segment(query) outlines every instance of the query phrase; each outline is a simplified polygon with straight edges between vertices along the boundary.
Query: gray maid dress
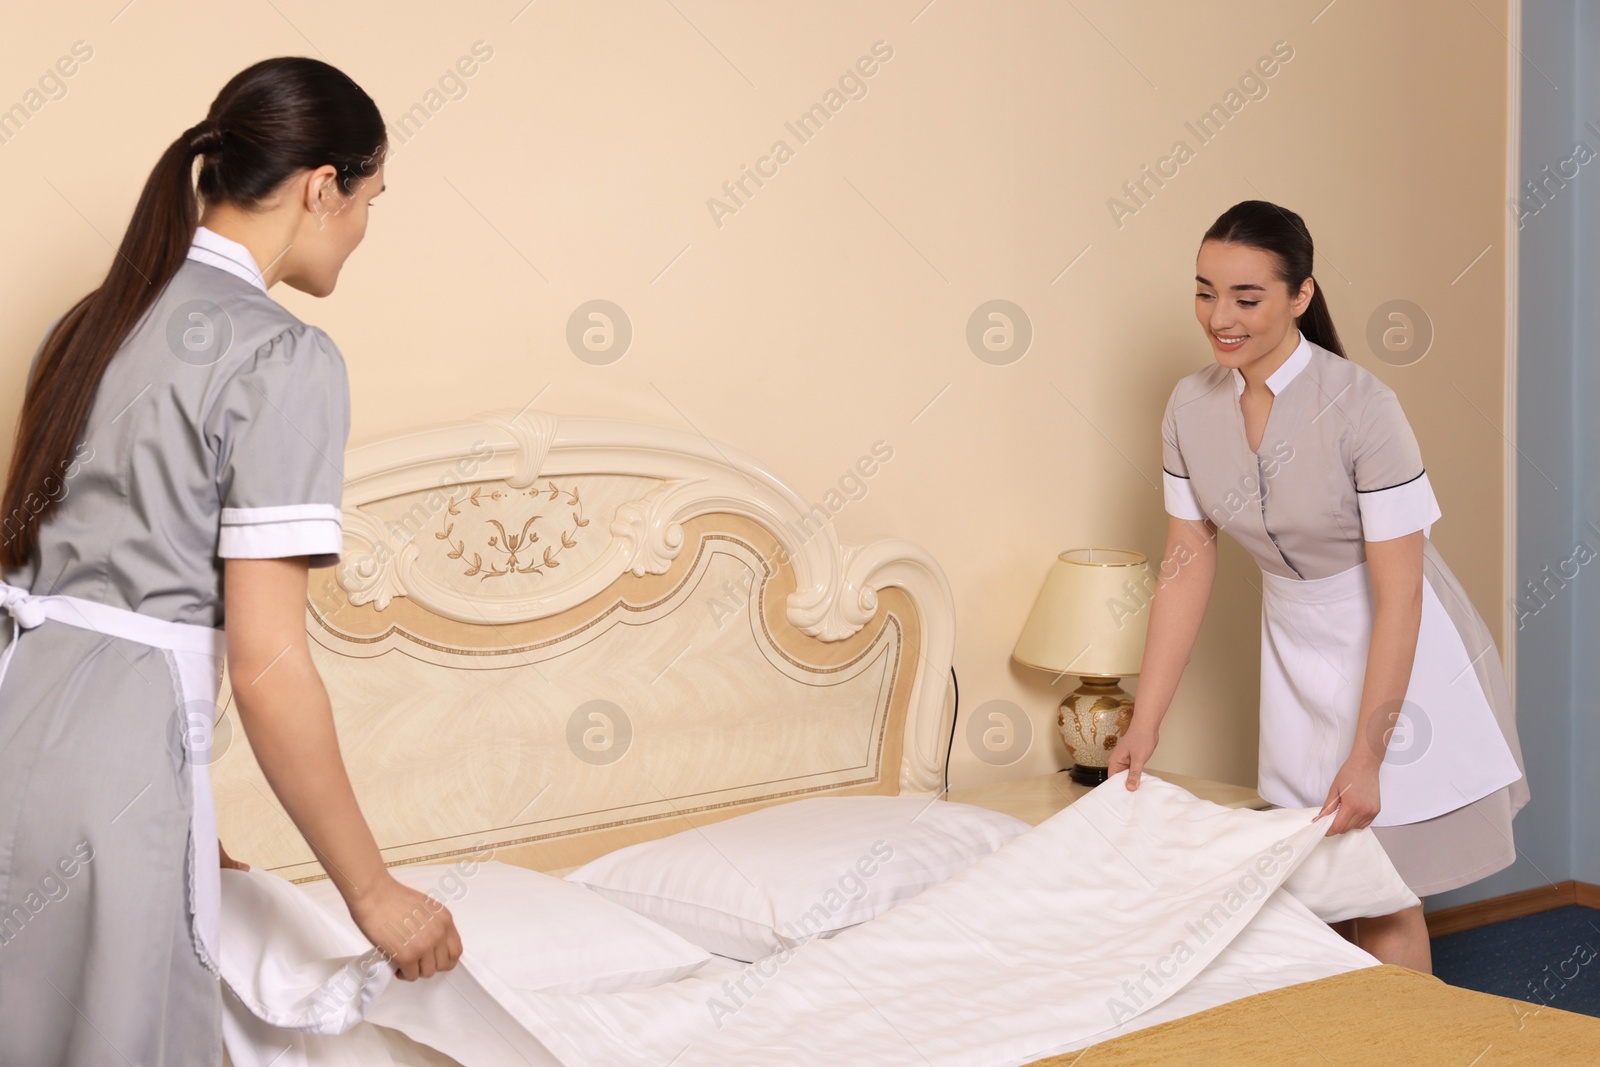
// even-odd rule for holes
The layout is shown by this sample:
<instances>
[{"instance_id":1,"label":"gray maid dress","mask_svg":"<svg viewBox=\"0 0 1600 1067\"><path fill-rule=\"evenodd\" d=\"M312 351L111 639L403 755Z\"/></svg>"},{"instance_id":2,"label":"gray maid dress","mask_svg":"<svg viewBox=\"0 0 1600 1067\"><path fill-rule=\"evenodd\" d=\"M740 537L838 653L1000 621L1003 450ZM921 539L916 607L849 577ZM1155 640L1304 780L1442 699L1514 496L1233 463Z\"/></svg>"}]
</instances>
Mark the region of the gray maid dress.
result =
<instances>
[{"instance_id":1,"label":"gray maid dress","mask_svg":"<svg viewBox=\"0 0 1600 1067\"><path fill-rule=\"evenodd\" d=\"M1239 398L1245 383L1239 371L1215 363L1178 381L1163 419L1164 496L1167 513L1185 519L1209 519L1234 537L1260 565L1263 582L1259 794L1277 806L1320 807L1354 743L1374 607L1365 544L1423 531L1423 612L1412 673L1402 706L1377 729L1393 728L1379 776L1381 809L1373 830L1411 890L1421 897L1471 883L1513 863L1512 817L1529 799L1512 701L1490 632L1427 535L1440 514L1416 440L1392 389L1370 372L1301 336L1295 351L1266 381L1274 397L1259 449L1249 448ZM1381 732L1364 743L1385 744Z\"/></svg>"},{"instance_id":2,"label":"gray maid dress","mask_svg":"<svg viewBox=\"0 0 1600 1067\"><path fill-rule=\"evenodd\" d=\"M342 463L349 424L348 386L342 357L331 340L272 300L246 247L201 226L183 265L110 362L64 482L65 494L40 530L39 549L29 567L3 575L0 663L0 1065L213 1064L221 1060L219 981L215 975L220 879L208 774L212 722L224 654L223 559L310 556L313 567L331 564L340 556Z\"/></svg>"}]
</instances>

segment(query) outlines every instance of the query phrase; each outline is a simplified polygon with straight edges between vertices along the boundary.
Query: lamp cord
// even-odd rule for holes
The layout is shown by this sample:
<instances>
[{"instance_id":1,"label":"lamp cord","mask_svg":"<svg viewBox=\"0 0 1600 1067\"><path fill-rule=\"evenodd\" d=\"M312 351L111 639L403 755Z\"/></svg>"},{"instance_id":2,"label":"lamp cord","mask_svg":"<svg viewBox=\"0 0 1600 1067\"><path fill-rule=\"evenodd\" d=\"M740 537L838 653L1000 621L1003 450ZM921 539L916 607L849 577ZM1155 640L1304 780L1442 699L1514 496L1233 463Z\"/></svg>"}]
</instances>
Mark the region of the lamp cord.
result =
<instances>
[{"instance_id":1,"label":"lamp cord","mask_svg":"<svg viewBox=\"0 0 1600 1067\"><path fill-rule=\"evenodd\" d=\"M950 759L953 752L953 744L959 717L959 685L955 669L952 664L951 671L951 680L954 691L954 704L951 729L947 749L944 771L944 792L948 795L949 789Z\"/></svg>"}]
</instances>

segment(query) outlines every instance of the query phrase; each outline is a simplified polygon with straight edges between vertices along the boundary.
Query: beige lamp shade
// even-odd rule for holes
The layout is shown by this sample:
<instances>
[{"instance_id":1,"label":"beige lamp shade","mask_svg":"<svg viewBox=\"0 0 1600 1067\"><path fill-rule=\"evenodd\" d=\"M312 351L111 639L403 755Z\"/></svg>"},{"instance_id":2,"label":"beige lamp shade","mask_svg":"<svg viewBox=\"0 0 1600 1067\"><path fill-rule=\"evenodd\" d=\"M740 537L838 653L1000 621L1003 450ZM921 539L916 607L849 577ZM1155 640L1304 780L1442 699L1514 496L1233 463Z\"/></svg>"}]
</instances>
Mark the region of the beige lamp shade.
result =
<instances>
[{"instance_id":1,"label":"beige lamp shade","mask_svg":"<svg viewBox=\"0 0 1600 1067\"><path fill-rule=\"evenodd\" d=\"M1139 674L1151 600L1156 585L1144 554L1122 549L1086 548L1061 552L1047 576L1012 654L1018 663L1060 674L1118 678Z\"/></svg>"}]
</instances>

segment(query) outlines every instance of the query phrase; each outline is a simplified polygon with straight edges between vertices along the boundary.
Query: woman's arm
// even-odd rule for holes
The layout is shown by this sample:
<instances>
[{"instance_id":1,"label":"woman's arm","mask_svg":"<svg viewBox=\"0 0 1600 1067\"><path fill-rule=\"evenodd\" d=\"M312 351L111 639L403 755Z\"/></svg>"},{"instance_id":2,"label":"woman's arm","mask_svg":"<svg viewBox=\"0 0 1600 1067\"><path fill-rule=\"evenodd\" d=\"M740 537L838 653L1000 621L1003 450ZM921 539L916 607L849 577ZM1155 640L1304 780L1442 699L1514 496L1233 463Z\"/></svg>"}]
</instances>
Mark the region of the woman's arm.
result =
<instances>
[{"instance_id":1,"label":"woman's arm","mask_svg":"<svg viewBox=\"0 0 1600 1067\"><path fill-rule=\"evenodd\" d=\"M1150 612L1134 714L1127 734L1113 752L1108 769L1111 775L1127 768L1126 788L1136 790L1142 769L1158 743L1159 730L1198 635L1214 580L1216 568L1216 526L1208 519L1188 520L1170 516L1167 543Z\"/></svg>"},{"instance_id":2,"label":"woman's arm","mask_svg":"<svg viewBox=\"0 0 1600 1067\"><path fill-rule=\"evenodd\" d=\"M1378 774L1409 683L1420 626L1423 600L1422 534L1420 530L1401 537L1365 544L1374 598L1374 616L1354 742L1350 754L1333 781L1319 817L1338 809L1327 834L1333 835L1368 826L1381 810Z\"/></svg>"},{"instance_id":3,"label":"woman's arm","mask_svg":"<svg viewBox=\"0 0 1600 1067\"><path fill-rule=\"evenodd\" d=\"M354 795L339 750L328 696L311 659L305 625L308 567L305 557L286 559L226 559L224 574L228 669L241 722L264 776L345 900L358 927L407 980L452 968L462 949L449 911L439 902L398 882L388 872Z\"/></svg>"}]
</instances>

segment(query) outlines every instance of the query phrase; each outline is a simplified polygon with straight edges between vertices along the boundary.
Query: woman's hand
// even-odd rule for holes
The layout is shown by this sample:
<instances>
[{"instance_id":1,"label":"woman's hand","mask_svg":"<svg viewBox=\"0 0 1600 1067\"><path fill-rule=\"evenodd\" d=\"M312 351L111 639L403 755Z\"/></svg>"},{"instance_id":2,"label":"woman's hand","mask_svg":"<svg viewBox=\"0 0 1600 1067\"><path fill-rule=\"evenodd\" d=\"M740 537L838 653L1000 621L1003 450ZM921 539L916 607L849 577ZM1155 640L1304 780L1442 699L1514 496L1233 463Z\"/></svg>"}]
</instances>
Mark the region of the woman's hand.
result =
<instances>
[{"instance_id":1,"label":"woman's hand","mask_svg":"<svg viewBox=\"0 0 1600 1067\"><path fill-rule=\"evenodd\" d=\"M1155 725L1145 726L1136 711L1126 733L1113 751L1108 764L1108 777L1126 769L1128 773L1125 784L1128 790L1136 790L1139 784L1140 774L1158 744L1158 729Z\"/></svg>"},{"instance_id":2,"label":"woman's hand","mask_svg":"<svg viewBox=\"0 0 1600 1067\"><path fill-rule=\"evenodd\" d=\"M1333 781L1323 808L1316 818L1320 819L1331 812L1338 811L1327 831L1328 836L1342 834L1348 830L1366 828L1380 811L1379 776L1380 763L1360 755L1358 750L1345 762Z\"/></svg>"},{"instance_id":3,"label":"woman's hand","mask_svg":"<svg viewBox=\"0 0 1600 1067\"><path fill-rule=\"evenodd\" d=\"M378 884L355 899L346 899L352 918L363 933L396 969L397 976L408 981L453 969L462 952L462 944L450 913L443 903L398 881L386 873Z\"/></svg>"},{"instance_id":4,"label":"woman's hand","mask_svg":"<svg viewBox=\"0 0 1600 1067\"><path fill-rule=\"evenodd\" d=\"M243 871L250 871L249 864L235 860L230 856L219 838L218 845L220 864L221 869L231 869Z\"/></svg>"}]
</instances>

